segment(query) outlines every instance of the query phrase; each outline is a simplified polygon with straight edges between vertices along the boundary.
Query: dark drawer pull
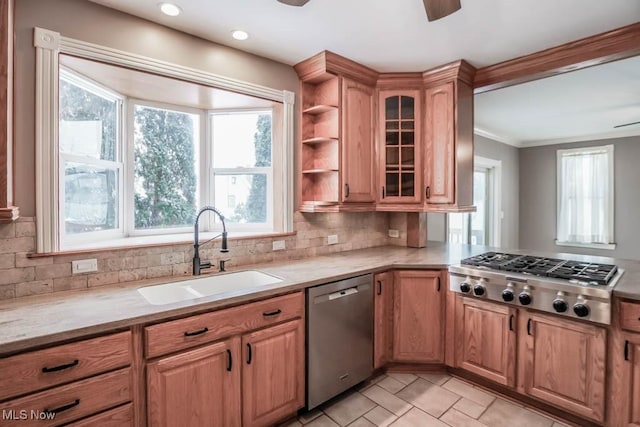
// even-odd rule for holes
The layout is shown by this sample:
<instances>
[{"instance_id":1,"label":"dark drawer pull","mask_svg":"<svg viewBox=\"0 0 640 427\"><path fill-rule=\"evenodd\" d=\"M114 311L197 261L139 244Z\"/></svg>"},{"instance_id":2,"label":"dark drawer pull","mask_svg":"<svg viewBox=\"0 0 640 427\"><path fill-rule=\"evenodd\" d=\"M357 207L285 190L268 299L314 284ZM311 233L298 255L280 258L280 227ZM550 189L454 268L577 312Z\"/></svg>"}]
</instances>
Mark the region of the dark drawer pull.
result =
<instances>
[{"instance_id":1,"label":"dark drawer pull","mask_svg":"<svg viewBox=\"0 0 640 427\"><path fill-rule=\"evenodd\" d=\"M248 352L247 357L247 363L248 365L251 364L252 360L252 347L250 343L247 343L247 348Z\"/></svg>"},{"instance_id":2,"label":"dark drawer pull","mask_svg":"<svg viewBox=\"0 0 640 427\"><path fill-rule=\"evenodd\" d=\"M203 334L209 331L207 327L205 327L201 329L193 332L185 332L184 335L186 337L195 336Z\"/></svg>"},{"instance_id":3,"label":"dark drawer pull","mask_svg":"<svg viewBox=\"0 0 640 427\"><path fill-rule=\"evenodd\" d=\"M43 367L42 370L43 373L48 373L55 372L71 368L78 365L79 363L79 359L78 361L77 359L70 363L57 366L51 368L47 367Z\"/></svg>"},{"instance_id":4,"label":"dark drawer pull","mask_svg":"<svg viewBox=\"0 0 640 427\"><path fill-rule=\"evenodd\" d=\"M527 324L527 333L528 335L532 335L531 329L532 323L532 319L530 319L532 318L528 319Z\"/></svg>"},{"instance_id":5,"label":"dark drawer pull","mask_svg":"<svg viewBox=\"0 0 640 427\"><path fill-rule=\"evenodd\" d=\"M509 321L509 329L510 331L514 331L513 323L514 317L513 313L511 316L510 314Z\"/></svg>"},{"instance_id":6,"label":"dark drawer pull","mask_svg":"<svg viewBox=\"0 0 640 427\"><path fill-rule=\"evenodd\" d=\"M440 292L441 290L441 281L440 277L437 277L437 291Z\"/></svg>"},{"instance_id":7,"label":"dark drawer pull","mask_svg":"<svg viewBox=\"0 0 640 427\"><path fill-rule=\"evenodd\" d=\"M382 293L382 281L378 280L377 283L378 284L378 288L377 295L381 295Z\"/></svg>"},{"instance_id":8,"label":"dark drawer pull","mask_svg":"<svg viewBox=\"0 0 640 427\"><path fill-rule=\"evenodd\" d=\"M282 313L283 312L279 309L276 309L276 310L268 312L264 312L263 315L265 317L269 317L276 316Z\"/></svg>"},{"instance_id":9,"label":"dark drawer pull","mask_svg":"<svg viewBox=\"0 0 640 427\"><path fill-rule=\"evenodd\" d=\"M629 361L629 344L630 344L628 340L625 340L624 353L624 359L625 361Z\"/></svg>"},{"instance_id":10,"label":"dark drawer pull","mask_svg":"<svg viewBox=\"0 0 640 427\"><path fill-rule=\"evenodd\" d=\"M80 404L80 399L77 399L71 403L52 409L44 409L43 412L49 414L57 414L68 410Z\"/></svg>"}]
</instances>

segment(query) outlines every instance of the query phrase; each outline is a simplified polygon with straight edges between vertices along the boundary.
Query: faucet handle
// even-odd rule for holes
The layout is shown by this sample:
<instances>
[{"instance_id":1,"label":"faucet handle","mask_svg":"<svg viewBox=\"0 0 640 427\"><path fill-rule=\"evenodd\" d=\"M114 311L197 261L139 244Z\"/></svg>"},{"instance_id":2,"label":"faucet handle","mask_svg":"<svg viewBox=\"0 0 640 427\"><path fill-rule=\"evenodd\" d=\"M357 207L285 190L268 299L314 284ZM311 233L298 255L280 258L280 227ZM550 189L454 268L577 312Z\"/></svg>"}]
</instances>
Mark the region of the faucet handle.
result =
<instances>
[{"instance_id":1,"label":"faucet handle","mask_svg":"<svg viewBox=\"0 0 640 427\"><path fill-rule=\"evenodd\" d=\"M230 261L230 258L226 258L228 259L220 259L219 262L219 271L221 272L225 272L226 270L226 262Z\"/></svg>"}]
</instances>

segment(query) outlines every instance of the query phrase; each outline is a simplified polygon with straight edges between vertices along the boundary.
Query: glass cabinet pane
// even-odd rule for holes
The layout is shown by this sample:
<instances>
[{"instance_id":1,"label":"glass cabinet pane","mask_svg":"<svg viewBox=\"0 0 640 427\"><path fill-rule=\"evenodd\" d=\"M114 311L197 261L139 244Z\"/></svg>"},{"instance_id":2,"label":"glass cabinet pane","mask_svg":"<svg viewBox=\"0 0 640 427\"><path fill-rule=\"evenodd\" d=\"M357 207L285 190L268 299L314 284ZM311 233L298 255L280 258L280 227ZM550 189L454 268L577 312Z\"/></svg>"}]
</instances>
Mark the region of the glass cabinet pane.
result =
<instances>
[{"instance_id":1,"label":"glass cabinet pane","mask_svg":"<svg viewBox=\"0 0 640 427\"><path fill-rule=\"evenodd\" d=\"M401 119L414 119L415 108L414 107L414 98L406 96L402 96L400 101L401 105Z\"/></svg>"},{"instance_id":2,"label":"glass cabinet pane","mask_svg":"<svg viewBox=\"0 0 640 427\"><path fill-rule=\"evenodd\" d=\"M415 193L415 168L416 156L415 152L416 146L416 124L415 97L398 95L385 98L384 124L385 140L384 154L385 158L385 197L413 197Z\"/></svg>"},{"instance_id":3,"label":"glass cabinet pane","mask_svg":"<svg viewBox=\"0 0 640 427\"><path fill-rule=\"evenodd\" d=\"M399 119L399 101L398 97L387 97L385 103L385 114L387 120L394 120Z\"/></svg>"}]
</instances>

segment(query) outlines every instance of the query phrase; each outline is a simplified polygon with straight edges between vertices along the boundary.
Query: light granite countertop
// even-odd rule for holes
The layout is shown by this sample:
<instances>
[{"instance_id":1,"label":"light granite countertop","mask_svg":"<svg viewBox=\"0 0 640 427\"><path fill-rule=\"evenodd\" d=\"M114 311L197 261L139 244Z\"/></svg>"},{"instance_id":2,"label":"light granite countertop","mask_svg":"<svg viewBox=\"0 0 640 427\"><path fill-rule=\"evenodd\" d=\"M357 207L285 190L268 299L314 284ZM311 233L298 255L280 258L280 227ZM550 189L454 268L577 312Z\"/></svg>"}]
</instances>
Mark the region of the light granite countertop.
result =
<instances>
[{"instance_id":1,"label":"light granite countertop","mask_svg":"<svg viewBox=\"0 0 640 427\"><path fill-rule=\"evenodd\" d=\"M386 246L338 253L299 260L293 260L264 264L243 266L237 270L255 269L283 278L282 282L257 288L240 290L166 305L150 305L136 289L144 286L186 279L182 277L149 280L87 290L56 293L44 296L28 297L0 304L0 355L5 355L62 341L105 332L140 324L145 324L230 306L304 289L312 286L371 272L377 272L395 268L425 269L430 268L446 268L464 258L493 249L485 246L449 245L430 241L428 247L420 249ZM616 260L609 258L579 256L572 254L553 254L519 250L500 250L506 252L551 256L617 264L626 271L614 289L615 296L640 300L640 262Z\"/></svg>"}]
</instances>

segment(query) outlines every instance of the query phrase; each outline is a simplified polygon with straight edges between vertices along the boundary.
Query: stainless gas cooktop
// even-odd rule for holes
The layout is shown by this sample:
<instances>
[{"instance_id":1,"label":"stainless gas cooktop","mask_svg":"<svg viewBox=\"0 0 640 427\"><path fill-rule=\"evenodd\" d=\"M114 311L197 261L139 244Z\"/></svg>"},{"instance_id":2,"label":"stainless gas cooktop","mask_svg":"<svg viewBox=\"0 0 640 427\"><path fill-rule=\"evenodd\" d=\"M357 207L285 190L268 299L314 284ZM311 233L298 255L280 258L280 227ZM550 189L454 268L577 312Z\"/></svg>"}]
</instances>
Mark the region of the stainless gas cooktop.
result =
<instances>
[{"instance_id":1,"label":"stainless gas cooktop","mask_svg":"<svg viewBox=\"0 0 640 427\"><path fill-rule=\"evenodd\" d=\"M611 291L624 271L613 265L570 260L495 252L488 252L462 260L460 265L450 267L450 289L472 297L497 301L561 315L583 319L598 323L609 324L611 315Z\"/></svg>"}]
</instances>

